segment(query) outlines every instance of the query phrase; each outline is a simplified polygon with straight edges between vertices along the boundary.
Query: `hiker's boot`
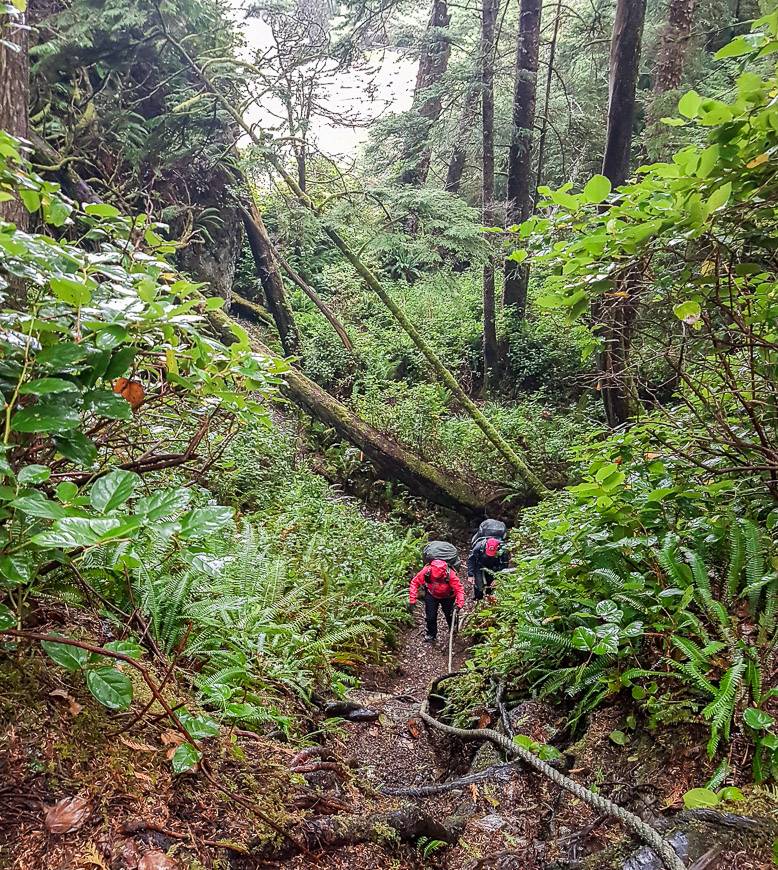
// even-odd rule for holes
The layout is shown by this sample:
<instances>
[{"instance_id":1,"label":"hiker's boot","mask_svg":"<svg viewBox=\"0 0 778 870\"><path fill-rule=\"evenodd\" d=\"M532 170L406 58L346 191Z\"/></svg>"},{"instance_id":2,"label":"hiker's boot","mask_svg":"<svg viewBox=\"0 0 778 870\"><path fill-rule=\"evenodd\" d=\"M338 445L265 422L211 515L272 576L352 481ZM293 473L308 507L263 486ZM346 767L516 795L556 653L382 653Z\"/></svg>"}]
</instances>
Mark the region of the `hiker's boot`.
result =
<instances>
[{"instance_id":1,"label":"hiker's boot","mask_svg":"<svg viewBox=\"0 0 778 870\"><path fill-rule=\"evenodd\" d=\"M424 642L432 644L436 641L436 637L428 633L427 633L424 638Z\"/></svg>"}]
</instances>

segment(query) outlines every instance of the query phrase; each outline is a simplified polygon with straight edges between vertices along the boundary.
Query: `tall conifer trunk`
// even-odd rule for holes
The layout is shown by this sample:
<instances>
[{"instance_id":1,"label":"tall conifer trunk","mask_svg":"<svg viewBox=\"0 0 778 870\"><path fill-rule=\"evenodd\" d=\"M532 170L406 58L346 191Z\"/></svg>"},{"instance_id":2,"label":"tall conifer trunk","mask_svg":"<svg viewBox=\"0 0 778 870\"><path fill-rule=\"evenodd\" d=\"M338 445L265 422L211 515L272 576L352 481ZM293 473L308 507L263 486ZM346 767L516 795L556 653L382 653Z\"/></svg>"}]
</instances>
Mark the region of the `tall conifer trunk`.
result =
<instances>
[{"instance_id":1,"label":"tall conifer trunk","mask_svg":"<svg viewBox=\"0 0 778 870\"><path fill-rule=\"evenodd\" d=\"M667 19L661 34L660 45L656 61L654 87L656 94L679 88L681 84L691 35L696 0L671 0L668 9Z\"/></svg>"},{"instance_id":2,"label":"tall conifer trunk","mask_svg":"<svg viewBox=\"0 0 778 870\"><path fill-rule=\"evenodd\" d=\"M610 54L608 116L605 151L602 171L615 187L624 183L628 178L636 97L636 88L646 4L644 0L618 0L613 29ZM595 313L599 321L598 333L603 343L599 364L599 386L608 422L611 428L625 423L636 411L635 390L630 370L630 346L637 305L636 299L640 278L637 270L632 268L619 278L615 291L602 299Z\"/></svg>"},{"instance_id":3,"label":"tall conifer trunk","mask_svg":"<svg viewBox=\"0 0 778 870\"><path fill-rule=\"evenodd\" d=\"M450 19L446 0L433 0L429 21L420 58L414 94L414 107L413 124L403 157L404 167L399 179L402 183L420 187L425 183L429 171L431 156L429 137L432 126L439 119L442 109L442 95L438 86L447 69L450 52L450 43L447 31Z\"/></svg>"},{"instance_id":4,"label":"tall conifer trunk","mask_svg":"<svg viewBox=\"0 0 778 870\"><path fill-rule=\"evenodd\" d=\"M482 11L481 59L482 99L482 217L485 228L492 226L495 220L494 203L494 73L495 31L499 5L499 0L483 0ZM495 281L494 266L491 256L484 268L483 279L483 339L484 361L484 386L488 390L497 375L498 349L496 329Z\"/></svg>"},{"instance_id":5,"label":"tall conifer trunk","mask_svg":"<svg viewBox=\"0 0 778 870\"><path fill-rule=\"evenodd\" d=\"M532 214L534 197L532 159L533 128L535 116L539 46L542 0L521 0L515 68L515 81L512 116L512 132L508 158L507 199L507 223L511 225L521 223ZM517 317L523 318L525 314L529 273L528 265L506 260L504 268L504 284L503 301L506 306L510 306Z\"/></svg>"},{"instance_id":6,"label":"tall conifer trunk","mask_svg":"<svg viewBox=\"0 0 778 870\"><path fill-rule=\"evenodd\" d=\"M28 33L24 14L10 15L0 12L0 128L17 137L27 138L29 131L29 80ZM15 223L20 229L26 229L29 222L28 213L18 197L0 204L0 218Z\"/></svg>"}]
</instances>

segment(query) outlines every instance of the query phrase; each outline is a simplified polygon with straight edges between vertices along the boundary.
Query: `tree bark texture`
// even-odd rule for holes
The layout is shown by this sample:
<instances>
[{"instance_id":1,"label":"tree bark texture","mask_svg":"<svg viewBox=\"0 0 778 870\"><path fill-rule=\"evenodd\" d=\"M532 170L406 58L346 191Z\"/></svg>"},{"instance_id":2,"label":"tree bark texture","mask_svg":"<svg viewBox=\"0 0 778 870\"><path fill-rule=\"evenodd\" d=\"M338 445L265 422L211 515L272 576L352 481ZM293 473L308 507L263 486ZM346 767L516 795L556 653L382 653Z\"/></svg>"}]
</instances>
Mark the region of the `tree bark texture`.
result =
<instances>
[{"instance_id":1,"label":"tree bark texture","mask_svg":"<svg viewBox=\"0 0 778 870\"><path fill-rule=\"evenodd\" d=\"M335 430L340 437L357 447L380 469L389 477L402 483L410 490L434 503L470 517L482 515L489 505L494 510L499 503L499 493L495 492L488 495L478 492L470 483L453 478L370 426L297 369L290 367L283 374L282 393L293 403L327 426ZM209 320L226 344L237 340L229 328L230 318L221 310L208 313ZM257 352L273 357L272 351L252 336L252 346Z\"/></svg>"},{"instance_id":2,"label":"tree bark texture","mask_svg":"<svg viewBox=\"0 0 778 870\"><path fill-rule=\"evenodd\" d=\"M535 116L542 0L521 0L515 69L515 80L512 115L512 131L508 157L507 200L507 221L509 225L521 223L531 215L534 201L532 154L533 129ZM506 260L504 268L504 282L503 301L506 306L510 306L519 318L523 318L525 314L529 273L528 265Z\"/></svg>"},{"instance_id":3,"label":"tree bark texture","mask_svg":"<svg viewBox=\"0 0 778 870\"><path fill-rule=\"evenodd\" d=\"M629 173L637 78L646 4L645 0L618 0L612 33L609 76L609 97L605 152L602 171L616 187L625 183ZM608 422L611 428L623 424L632 416L634 404L629 365L632 325L635 315L637 276L634 270L630 270L618 280L612 297L600 301L596 330L603 343L599 359L599 386Z\"/></svg>"},{"instance_id":4,"label":"tree bark texture","mask_svg":"<svg viewBox=\"0 0 778 870\"><path fill-rule=\"evenodd\" d=\"M475 76L468 86L458 125L454 144L449 161L445 183L445 190L455 194L459 192L467 156L467 145L470 131L473 126L477 116L481 92L480 74Z\"/></svg>"},{"instance_id":5,"label":"tree bark texture","mask_svg":"<svg viewBox=\"0 0 778 870\"><path fill-rule=\"evenodd\" d=\"M482 216L485 228L492 226L495 220L494 203L494 66L495 30L500 0L482 0L481 61L482 104ZM497 373L498 359L498 349L496 329L495 280L493 261L491 257L484 267L483 278L483 340L484 362L484 385L488 389Z\"/></svg>"},{"instance_id":6,"label":"tree bark texture","mask_svg":"<svg viewBox=\"0 0 778 870\"><path fill-rule=\"evenodd\" d=\"M243 208L244 225L258 274L264 291L267 307L275 322L284 352L288 355L298 355L300 348L299 334L292 310L287 299L278 265L273 255L273 247L260 213L253 203Z\"/></svg>"},{"instance_id":7,"label":"tree bark texture","mask_svg":"<svg viewBox=\"0 0 778 870\"><path fill-rule=\"evenodd\" d=\"M24 13L11 16L0 12L0 128L16 137L27 138L29 130L29 79L28 32ZM29 215L21 200L16 198L0 204L0 219L12 222L23 231L29 225Z\"/></svg>"},{"instance_id":8,"label":"tree bark texture","mask_svg":"<svg viewBox=\"0 0 778 870\"><path fill-rule=\"evenodd\" d=\"M558 0L555 13L554 26L549 51L548 65L546 72L544 105L539 138L536 180L536 188L540 186L542 179L546 140L549 123L549 109L559 29L561 21L562 1Z\"/></svg>"},{"instance_id":9,"label":"tree bark texture","mask_svg":"<svg viewBox=\"0 0 778 870\"><path fill-rule=\"evenodd\" d=\"M629 174L630 156L635 110L636 88L646 4L646 0L618 0L611 39L609 70L609 95L605 152L603 161L602 172L617 187L625 182Z\"/></svg>"},{"instance_id":10,"label":"tree bark texture","mask_svg":"<svg viewBox=\"0 0 778 870\"><path fill-rule=\"evenodd\" d=\"M656 94L680 88L683 78L684 68L691 36L696 0L670 0L667 19L662 31L656 62L654 88Z\"/></svg>"},{"instance_id":11,"label":"tree bark texture","mask_svg":"<svg viewBox=\"0 0 778 870\"><path fill-rule=\"evenodd\" d=\"M412 127L403 157L404 166L399 179L401 183L420 187L425 183L429 170L431 155L429 136L431 128L439 118L442 110L442 95L438 86L447 69L450 52L450 43L447 29L451 20L446 0L433 0L431 12L420 57L414 94Z\"/></svg>"}]
</instances>

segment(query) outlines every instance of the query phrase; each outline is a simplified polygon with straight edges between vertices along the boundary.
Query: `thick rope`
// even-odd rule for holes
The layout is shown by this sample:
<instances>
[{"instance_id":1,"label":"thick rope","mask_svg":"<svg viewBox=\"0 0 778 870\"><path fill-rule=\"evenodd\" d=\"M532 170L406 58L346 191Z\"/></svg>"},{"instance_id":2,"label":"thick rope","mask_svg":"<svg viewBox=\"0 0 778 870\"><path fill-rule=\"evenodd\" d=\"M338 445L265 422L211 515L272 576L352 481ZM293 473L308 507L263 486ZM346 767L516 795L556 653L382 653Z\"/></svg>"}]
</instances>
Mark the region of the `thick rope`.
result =
<instances>
[{"instance_id":1,"label":"thick rope","mask_svg":"<svg viewBox=\"0 0 778 870\"><path fill-rule=\"evenodd\" d=\"M428 711L428 702L425 698L420 709L420 716L424 722L442 732L468 739L486 739L503 749L508 756L517 757L555 783L600 812L617 819L655 850L669 870L686 870L685 866L672 847L657 831L634 814L608 799L591 791L555 769L526 749L513 742L503 735L491 729L468 729L447 725L434 718Z\"/></svg>"}]
</instances>

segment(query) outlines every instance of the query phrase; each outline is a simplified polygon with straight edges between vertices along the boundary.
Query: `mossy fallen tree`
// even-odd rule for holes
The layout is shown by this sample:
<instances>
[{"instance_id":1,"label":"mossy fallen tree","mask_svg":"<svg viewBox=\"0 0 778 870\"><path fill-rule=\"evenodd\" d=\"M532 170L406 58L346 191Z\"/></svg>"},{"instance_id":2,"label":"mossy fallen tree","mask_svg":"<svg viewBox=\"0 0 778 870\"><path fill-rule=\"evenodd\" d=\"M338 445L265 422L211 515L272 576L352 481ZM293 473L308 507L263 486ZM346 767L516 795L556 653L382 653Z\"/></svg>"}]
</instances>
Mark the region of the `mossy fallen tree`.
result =
<instances>
[{"instance_id":1,"label":"mossy fallen tree","mask_svg":"<svg viewBox=\"0 0 778 870\"><path fill-rule=\"evenodd\" d=\"M395 810L367 815L341 815L325 816L304 821L295 831L295 840L304 845L310 853L335 850L363 843L387 844L412 841L422 837L450 844L457 842L463 828L463 819L456 817L440 822L417 806L407 805ZM273 850L262 849L262 858L278 861L290 858L297 853L293 844L282 840Z\"/></svg>"},{"instance_id":2,"label":"mossy fallen tree","mask_svg":"<svg viewBox=\"0 0 778 870\"><path fill-rule=\"evenodd\" d=\"M402 483L410 490L437 504L467 516L483 515L488 508L497 509L502 493L495 491L484 493L470 483L454 478L400 445L365 422L314 382L294 367L289 367L284 373L281 391L291 402L307 411L312 417L335 430L339 436L361 450L369 460L392 479ZM211 324L226 344L237 340L230 326L231 319L224 311L218 310L208 313ZM253 335L251 341L254 350L264 355L274 356L273 352Z\"/></svg>"}]
</instances>

